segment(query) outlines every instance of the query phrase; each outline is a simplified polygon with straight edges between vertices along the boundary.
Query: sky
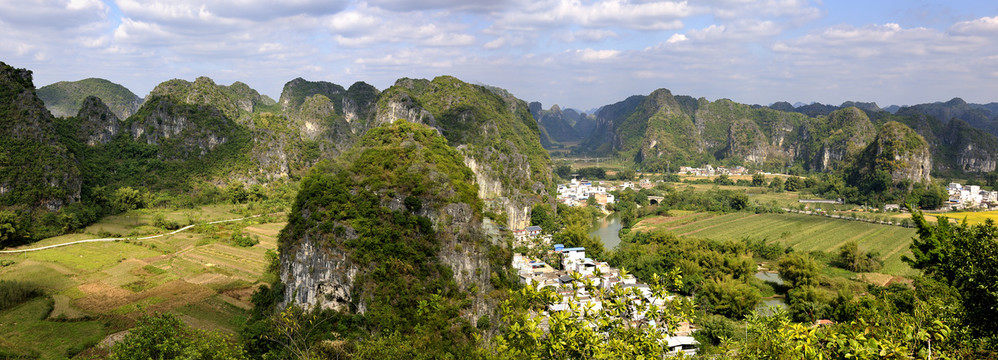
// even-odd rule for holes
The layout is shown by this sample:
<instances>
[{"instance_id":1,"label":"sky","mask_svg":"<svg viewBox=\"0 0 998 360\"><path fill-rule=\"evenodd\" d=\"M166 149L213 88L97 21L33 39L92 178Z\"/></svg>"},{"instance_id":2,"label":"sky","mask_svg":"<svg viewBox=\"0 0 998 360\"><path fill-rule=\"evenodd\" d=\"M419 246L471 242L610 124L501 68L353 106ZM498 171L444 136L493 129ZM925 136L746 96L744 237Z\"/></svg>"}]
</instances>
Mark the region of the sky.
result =
<instances>
[{"instance_id":1,"label":"sky","mask_svg":"<svg viewBox=\"0 0 998 360\"><path fill-rule=\"evenodd\" d=\"M163 81L207 76L225 86L238 80L277 100L284 84L297 77L347 86L361 80L384 90L402 77L429 78L450 74L467 82L501 87L528 101L587 110L666 87L674 94L767 105L777 101L836 104L846 101L876 101L881 107L945 101L957 96L974 103L998 102L998 2L991 0L969 1L871 0L708 0L686 1L627 0L0 0L0 61L33 71L36 86L95 77L120 83L142 97Z\"/></svg>"}]
</instances>

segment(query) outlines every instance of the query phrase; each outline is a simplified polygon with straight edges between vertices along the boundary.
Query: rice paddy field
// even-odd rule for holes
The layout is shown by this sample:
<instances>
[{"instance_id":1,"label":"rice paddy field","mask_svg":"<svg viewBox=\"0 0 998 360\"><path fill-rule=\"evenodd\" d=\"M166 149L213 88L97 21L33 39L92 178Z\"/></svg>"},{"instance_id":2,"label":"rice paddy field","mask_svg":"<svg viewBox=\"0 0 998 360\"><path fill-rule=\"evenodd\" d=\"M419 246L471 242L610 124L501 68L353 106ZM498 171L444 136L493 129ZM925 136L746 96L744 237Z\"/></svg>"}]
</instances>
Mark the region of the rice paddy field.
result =
<instances>
[{"instance_id":1,"label":"rice paddy field","mask_svg":"<svg viewBox=\"0 0 998 360\"><path fill-rule=\"evenodd\" d=\"M798 251L814 251L835 252L842 245L850 241L856 241L861 251L877 251L885 262L881 272L893 275L913 275L917 272L901 261L902 256L910 253L908 248L912 240L916 235L915 229L840 219L798 214L758 214L743 212L719 214L671 211L671 217L659 217L647 218L634 225L634 231L648 231L665 230L682 237L692 237L739 240L744 238L759 239L791 247Z\"/></svg>"},{"instance_id":2,"label":"rice paddy field","mask_svg":"<svg viewBox=\"0 0 998 360\"><path fill-rule=\"evenodd\" d=\"M4 353L27 355L44 359L63 359L97 343L110 335L128 328L142 315L167 312L177 314L193 327L233 334L241 327L252 306L251 295L260 285L269 282L267 251L276 249L277 234L284 225L284 216L278 215L210 225L200 225L184 232L153 239L78 244L45 250L15 254L0 254L0 279L33 283L42 289L45 295L0 312L0 359ZM245 217L246 206L218 205L195 210L141 210L107 218L79 233L44 240L21 248L31 248L77 240L119 236L134 237L169 232L151 225L157 214L184 224ZM230 239L236 231L260 241L250 247L236 247Z\"/></svg>"},{"instance_id":3,"label":"rice paddy field","mask_svg":"<svg viewBox=\"0 0 998 360\"><path fill-rule=\"evenodd\" d=\"M965 218L969 224L983 224L988 218L998 223L998 211L981 211L979 212L953 212L941 214L927 214L930 216L941 217L945 216L953 221L963 221Z\"/></svg>"}]
</instances>

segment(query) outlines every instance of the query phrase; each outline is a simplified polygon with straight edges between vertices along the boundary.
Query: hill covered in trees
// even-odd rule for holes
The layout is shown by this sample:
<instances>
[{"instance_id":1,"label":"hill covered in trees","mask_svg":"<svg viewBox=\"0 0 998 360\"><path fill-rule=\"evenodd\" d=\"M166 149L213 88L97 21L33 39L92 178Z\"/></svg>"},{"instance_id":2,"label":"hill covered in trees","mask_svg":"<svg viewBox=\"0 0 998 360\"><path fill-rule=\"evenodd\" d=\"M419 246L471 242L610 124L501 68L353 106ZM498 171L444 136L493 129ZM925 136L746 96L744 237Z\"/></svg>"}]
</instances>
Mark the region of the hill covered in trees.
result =
<instances>
[{"instance_id":1,"label":"hill covered in trees","mask_svg":"<svg viewBox=\"0 0 998 360\"><path fill-rule=\"evenodd\" d=\"M46 107L54 116L61 117L75 116L84 105L84 100L90 96L95 96L105 103L119 119L124 119L135 113L142 103L142 99L123 86L104 79L94 78L89 78L77 81L63 81L44 86L37 90L38 97L44 102Z\"/></svg>"}]
</instances>

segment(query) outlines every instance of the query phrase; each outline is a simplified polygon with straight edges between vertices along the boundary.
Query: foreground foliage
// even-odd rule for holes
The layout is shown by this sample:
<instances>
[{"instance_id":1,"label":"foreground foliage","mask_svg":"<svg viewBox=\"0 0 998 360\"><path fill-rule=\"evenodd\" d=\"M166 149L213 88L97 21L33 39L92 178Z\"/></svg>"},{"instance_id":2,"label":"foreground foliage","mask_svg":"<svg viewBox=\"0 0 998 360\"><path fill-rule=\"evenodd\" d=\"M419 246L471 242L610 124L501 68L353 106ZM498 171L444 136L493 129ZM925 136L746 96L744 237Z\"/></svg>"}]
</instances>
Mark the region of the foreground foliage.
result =
<instances>
[{"instance_id":1,"label":"foreground foliage","mask_svg":"<svg viewBox=\"0 0 998 360\"><path fill-rule=\"evenodd\" d=\"M646 295L634 287L626 288L616 285L608 289L597 286L591 280L580 278L572 283L572 294L568 311L552 311L548 314L543 314L551 305L563 301L549 286L539 290L534 286L528 285L515 292L501 304L504 332L495 338L482 356L488 359L623 359L660 358L668 351L666 338L670 336L682 321L689 321L693 314L693 304L684 298L672 299L667 290L678 287L682 282L681 275L671 273L671 282L654 275L650 284L650 293ZM579 289L593 298L587 305L577 305ZM597 302L603 306L593 306Z\"/></svg>"},{"instance_id":2,"label":"foreground foliage","mask_svg":"<svg viewBox=\"0 0 998 360\"><path fill-rule=\"evenodd\" d=\"M242 348L227 337L219 333L199 330L191 328L182 322L178 317L168 314L143 317L135 328L111 349L111 360L142 359L212 359L225 360L246 358Z\"/></svg>"}]
</instances>

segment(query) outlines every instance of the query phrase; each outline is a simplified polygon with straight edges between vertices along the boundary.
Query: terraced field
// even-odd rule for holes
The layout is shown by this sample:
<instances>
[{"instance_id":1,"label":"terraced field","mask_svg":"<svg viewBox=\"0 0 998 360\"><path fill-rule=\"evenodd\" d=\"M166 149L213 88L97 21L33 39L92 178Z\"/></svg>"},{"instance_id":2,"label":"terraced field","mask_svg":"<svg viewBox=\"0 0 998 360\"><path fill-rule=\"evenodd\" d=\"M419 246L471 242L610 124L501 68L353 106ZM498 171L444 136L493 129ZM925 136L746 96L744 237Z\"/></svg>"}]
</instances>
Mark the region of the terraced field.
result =
<instances>
[{"instance_id":1,"label":"terraced field","mask_svg":"<svg viewBox=\"0 0 998 360\"><path fill-rule=\"evenodd\" d=\"M276 235L284 225L282 217L274 216L196 227L189 231L152 239L79 244L19 254L1 254L0 279L33 282L44 290L45 296L0 313L0 355L5 349L42 358L63 358L95 343L105 336L129 327L140 315L161 312L175 313L194 327L233 333L238 330L252 305L249 298L259 285L268 281L266 251L276 249ZM128 234L153 234L167 232L151 225L156 210L142 210L106 219L88 228L88 233L67 235L44 240L26 247L34 247L94 238L101 232ZM230 204L194 210L166 212L165 217L186 223L190 219L201 221L240 218L243 210ZM247 248L233 246L228 238L236 231L259 240L259 244ZM38 348L38 336L48 337L47 343L59 343L56 347ZM51 301L51 311L45 316L47 301ZM25 337L25 332L38 334Z\"/></svg>"},{"instance_id":2,"label":"terraced field","mask_svg":"<svg viewBox=\"0 0 998 360\"><path fill-rule=\"evenodd\" d=\"M692 213L675 216L644 219L633 227L637 231L666 230L680 236L685 236L718 239L763 239L771 243L775 242L785 246L790 246L799 251L816 251L835 252L843 244L849 241L856 241L862 251L877 251L884 260L884 268L880 271L895 275L913 275L917 272L901 261L902 256L910 253L908 247L912 238L916 236L915 229L815 216L794 214L757 214L740 212L725 214Z\"/></svg>"}]
</instances>

